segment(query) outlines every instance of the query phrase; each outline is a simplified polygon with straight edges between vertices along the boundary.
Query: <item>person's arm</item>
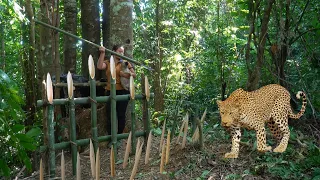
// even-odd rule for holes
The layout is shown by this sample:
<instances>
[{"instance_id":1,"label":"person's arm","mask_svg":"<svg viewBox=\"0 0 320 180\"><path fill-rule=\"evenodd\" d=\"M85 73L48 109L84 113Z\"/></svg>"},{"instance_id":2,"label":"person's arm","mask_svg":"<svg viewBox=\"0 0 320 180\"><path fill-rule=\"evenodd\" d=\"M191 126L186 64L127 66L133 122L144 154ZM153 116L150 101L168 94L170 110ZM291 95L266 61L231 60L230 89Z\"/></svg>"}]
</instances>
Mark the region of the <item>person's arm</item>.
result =
<instances>
[{"instance_id":1,"label":"person's arm","mask_svg":"<svg viewBox=\"0 0 320 180\"><path fill-rule=\"evenodd\" d=\"M105 49L102 45L99 49L100 53L99 59L98 60L97 67L99 70L103 70L106 69L106 64L104 63L105 53Z\"/></svg>"},{"instance_id":2,"label":"person's arm","mask_svg":"<svg viewBox=\"0 0 320 180\"><path fill-rule=\"evenodd\" d=\"M128 66L129 71L130 69L130 73L125 73L122 71L120 71L120 76L124 77L128 79L131 77L129 76L133 76L133 78L136 78L136 74L134 70L132 65L129 63Z\"/></svg>"}]
</instances>

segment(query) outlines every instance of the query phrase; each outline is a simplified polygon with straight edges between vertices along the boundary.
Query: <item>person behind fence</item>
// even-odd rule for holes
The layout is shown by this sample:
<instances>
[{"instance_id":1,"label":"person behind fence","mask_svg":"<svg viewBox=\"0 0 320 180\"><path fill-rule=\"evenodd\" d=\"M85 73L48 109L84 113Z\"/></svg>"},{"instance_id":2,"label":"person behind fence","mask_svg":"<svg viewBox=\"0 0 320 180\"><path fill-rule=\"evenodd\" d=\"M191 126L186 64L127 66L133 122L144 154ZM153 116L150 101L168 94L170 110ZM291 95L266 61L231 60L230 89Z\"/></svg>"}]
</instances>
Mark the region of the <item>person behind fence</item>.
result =
<instances>
[{"instance_id":1,"label":"person behind fence","mask_svg":"<svg viewBox=\"0 0 320 180\"><path fill-rule=\"evenodd\" d=\"M128 72L124 71L122 67L120 66L123 64L123 60L119 57L115 55L114 54L114 58L116 70L116 95L130 94L129 90L126 90L122 85L120 80L121 78L125 78L129 79L130 77L131 76L136 77L136 74L133 67L131 63L126 63L129 70ZM97 68L100 70L106 70L107 83L106 90L106 95L108 96L110 95L110 91L111 85L110 86L111 77L110 64L110 60L106 60L105 57L105 49L102 45L99 49L100 53L99 60L98 58ZM126 109L128 104L128 100L124 101L117 101L116 104L116 111L118 122L118 128L117 133L119 134L123 133L124 127L125 129L126 117ZM108 101L106 105L107 115L107 131L110 136L111 132L111 101ZM112 51L122 55L124 54L124 47L120 45L114 45L112 49Z\"/></svg>"}]
</instances>

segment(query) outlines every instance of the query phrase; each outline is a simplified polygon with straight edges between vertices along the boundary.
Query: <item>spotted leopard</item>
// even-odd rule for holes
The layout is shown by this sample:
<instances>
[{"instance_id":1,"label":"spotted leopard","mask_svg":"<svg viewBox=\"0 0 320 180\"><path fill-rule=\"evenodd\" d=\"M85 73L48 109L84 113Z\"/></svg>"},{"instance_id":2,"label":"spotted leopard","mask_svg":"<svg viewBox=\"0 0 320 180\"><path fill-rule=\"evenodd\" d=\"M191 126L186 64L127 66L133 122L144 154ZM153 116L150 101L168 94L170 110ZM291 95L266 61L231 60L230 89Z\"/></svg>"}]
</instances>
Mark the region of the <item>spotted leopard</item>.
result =
<instances>
[{"instance_id":1,"label":"spotted leopard","mask_svg":"<svg viewBox=\"0 0 320 180\"><path fill-rule=\"evenodd\" d=\"M306 96L304 92L300 91L295 95L299 100L302 96L302 106L300 112L296 114L293 113L290 104L290 93L283 87L276 84L270 84L252 92L248 92L240 88L236 90L224 101L217 100L217 102L220 112L222 126L223 126L230 130L232 138L232 143L231 152L225 154L225 158L238 158L239 150L239 144L241 136L240 128L252 129L256 131L257 141L257 150L261 152L271 151L271 146L267 146L266 141L266 134L265 123L267 123L270 130L273 135L278 141L278 146L272 151L281 153L286 150L289 138L290 132L288 125L288 118L299 119L304 114L307 102L306 101Z\"/></svg>"}]
</instances>

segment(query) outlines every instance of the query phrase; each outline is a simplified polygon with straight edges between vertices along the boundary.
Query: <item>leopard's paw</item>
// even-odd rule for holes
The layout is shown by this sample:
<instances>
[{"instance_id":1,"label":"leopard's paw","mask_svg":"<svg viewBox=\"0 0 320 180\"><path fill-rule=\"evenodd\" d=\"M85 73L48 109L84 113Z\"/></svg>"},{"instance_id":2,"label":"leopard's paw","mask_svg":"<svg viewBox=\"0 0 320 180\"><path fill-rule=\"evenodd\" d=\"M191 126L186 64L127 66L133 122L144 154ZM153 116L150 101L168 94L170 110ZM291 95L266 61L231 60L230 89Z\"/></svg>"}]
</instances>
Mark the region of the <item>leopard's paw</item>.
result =
<instances>
[{"instance_id":1,"label":"leopard's paw","mask_svg":"<svg viewBox=\"0 0 320 180\"><path fill-rule=\"evenodd\" d=\"M272 151L275 152L282 153L283 152L287 149L282 146L279 146L277 147Z\"/></svg>"},{"instance_id":2,"label":"leopard's paw","mask_svg":"<svg viewBox=\"0 0 320 180\"><path fill-rule=\"evenodd\" d=\"M238 153L232 152L228 153L226 153L224 157L227 158L238 158Z\"/></svg>"}]
</instances>

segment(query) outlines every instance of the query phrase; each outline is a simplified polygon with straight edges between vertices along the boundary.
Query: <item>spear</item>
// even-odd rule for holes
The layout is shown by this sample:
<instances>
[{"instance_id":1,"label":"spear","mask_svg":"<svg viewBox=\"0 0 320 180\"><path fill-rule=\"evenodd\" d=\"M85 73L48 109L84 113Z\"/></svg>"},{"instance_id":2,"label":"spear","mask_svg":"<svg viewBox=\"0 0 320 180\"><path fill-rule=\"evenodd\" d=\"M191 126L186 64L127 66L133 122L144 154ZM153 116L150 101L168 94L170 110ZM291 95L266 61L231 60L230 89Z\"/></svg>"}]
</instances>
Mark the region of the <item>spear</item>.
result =
<instances>
[{"instance_id":1,"label":"spear","mask_svg":"<svg viewBox=\"0 0 320 180\"><path fill-rule=\"evenodd\" d=\"M101 46L90 41L79 37L75 35L61 29L48 24L38 20L34 19L33 19L35 23L42 25L48 28L50 28L67 35L76 39L80 40L93 46L98 48L101 47ZM105 47L105 51L106 51L112 54L122 58L128 61L141 66L151 71L153 69L143 64L142 63L125 56L117 53L113 51L106 48Z\"/></svg>"}]
</instances>

